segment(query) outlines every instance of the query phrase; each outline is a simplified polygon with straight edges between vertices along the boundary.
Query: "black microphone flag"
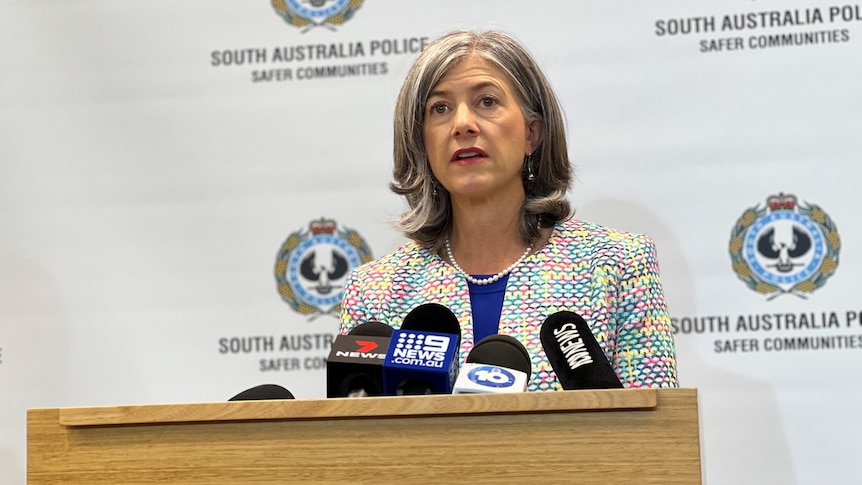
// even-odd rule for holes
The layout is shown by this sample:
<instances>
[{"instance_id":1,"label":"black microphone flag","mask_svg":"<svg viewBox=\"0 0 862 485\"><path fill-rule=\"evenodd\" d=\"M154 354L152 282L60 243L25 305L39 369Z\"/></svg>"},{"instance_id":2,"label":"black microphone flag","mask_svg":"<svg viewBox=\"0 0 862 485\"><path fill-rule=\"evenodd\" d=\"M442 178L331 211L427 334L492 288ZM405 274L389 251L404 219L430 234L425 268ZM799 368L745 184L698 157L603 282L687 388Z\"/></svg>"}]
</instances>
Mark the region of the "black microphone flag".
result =
<instances>
[{"instance_id":1,"label":"black microphone flag","mask_svg":"<svg viewBox=\"0 0 862 485\"><path fill-rule=\"evenodd\" d=\"M393 330L390 326L379 322L367 322L357 326L346 335L337 335L327 358L327 397L358 397L383 395L383 374L382 367Z\"/></svg>"},{"instance_id":2,"label":"black microphone flag","mask_svg":"<svg viewBox=\"0 0 862 485\"><path fill-rule=\"evenodd\" d=\"M551 315L543 322L540 332L540 339L546 355L564 390L622 388L622 385L585 320L576 313L569 311L561 311Z\"/></svg>"}]
</instances>

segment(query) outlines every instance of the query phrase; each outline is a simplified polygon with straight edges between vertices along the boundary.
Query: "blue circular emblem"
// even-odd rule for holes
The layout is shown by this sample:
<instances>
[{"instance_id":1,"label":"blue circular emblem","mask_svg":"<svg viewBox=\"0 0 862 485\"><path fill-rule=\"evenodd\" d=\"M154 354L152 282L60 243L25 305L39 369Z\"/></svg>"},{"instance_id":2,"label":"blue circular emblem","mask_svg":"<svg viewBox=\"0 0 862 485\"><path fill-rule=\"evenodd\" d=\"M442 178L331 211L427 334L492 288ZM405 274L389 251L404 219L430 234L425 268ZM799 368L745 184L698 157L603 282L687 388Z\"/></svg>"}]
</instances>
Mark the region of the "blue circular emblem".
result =
<instances>
[{"instance_id":1,"label":"blue circular emblem","mask_svg":"<svg viewBox=\"0 0 862 485\"><path fill-rule=\"evenodd\" d=\"M308 282L301 280L301 274L300 267L303 262L308 261L308 256L312 251L324 253L328 250L333 251L338 255L346 256L349 267L354 268L360 265L361 261L357 250L346 241L332 235L318 235L306 240L299 244L288 260L286 275L287 281L301 299L316 307L325 307L337 305L341 300L340 290L323 296L316 286L312 286ZM346 273L341 275L339 279L346 278Z\"/></svg>"},{"instance_id":2,"label":"blue circular emblem","mask_svg":"<svg viewBox=\"0 0 862 485\"><path fill-rule=\"evenodd\" d=\"M334 220L323 218L309 222L308 230L300 230L290 234L282 244L277 256L274 268L277 289L283 300L295 310L303 315L326 314L339 315L342 290L352 269L373 259L367 244L355 230L349 229L339 230Z\"/></svg>"},{"instance_id":3,"label":"blue circular emblem","mask_svg":"<svg viewBox=\"0 0 862 485\"><path fill-rule=\"evenodd\" d=\"M470 381L479 385L496 388L501 388L512 387L515 383L515 376L506 369L489 365L484 365L473 368L469 371L467 376Z\"/></svg>"},{"instance_id":4,"label":"blue circular emblem","mask_svg":"<svg viewBox=\"0 0 862 485\"><path fill-rule=\"evenodd\" d=\"M766 204L747 208L733 226L728 246L733 271L750 289L773 298L787 293L803 298L822 287L835 272L838 266L841 241L835 223L823 209L817 205L799 201L795 195L781 192L767 197Z\"/></svg>"},{"instance_id":5,"label":"blue circular emblem","mask_svg":"<svg viewBox=\"0 0 862 485\"><path fill-rule=\"evenodd\" d=\"M825 245L822 233L818 225L808 217L793 211L781 210L769 214L757 220L748 231L744 240L744 257L752 271L765 282L781 286L792 285L810 278L820 267L825 255ZM811 248L803 258L797 258L795 262L785 261L785 266L781 265L782 249L792 248L799 234L810 238ZM770 259L763 254L763 246L775 251L775 257ZM784 228L787 235L782 242L777 237L775 231Z\"/></svg>"}]
</instances>

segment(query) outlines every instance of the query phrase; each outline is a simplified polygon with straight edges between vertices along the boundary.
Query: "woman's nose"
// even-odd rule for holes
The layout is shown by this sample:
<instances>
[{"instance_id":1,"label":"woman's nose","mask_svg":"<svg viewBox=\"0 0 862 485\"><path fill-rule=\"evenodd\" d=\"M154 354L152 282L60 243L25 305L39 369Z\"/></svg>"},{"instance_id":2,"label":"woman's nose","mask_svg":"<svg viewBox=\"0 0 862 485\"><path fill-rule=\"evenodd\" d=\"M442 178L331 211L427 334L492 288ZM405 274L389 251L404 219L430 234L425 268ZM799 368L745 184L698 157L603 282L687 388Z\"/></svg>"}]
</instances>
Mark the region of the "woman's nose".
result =
<instances>
[{"instance_id":1,"label":"woman's nose","mask_svg":"<svg viewBox=\"0 0 862 485\"><path fill-rule=\"evenodd\" d=\"M478 132L478 126L475 114L467 105L459 105L455 110L453 117L453 136L457 137L471 135L476 135Z\"/></svg>"}]
</instances>

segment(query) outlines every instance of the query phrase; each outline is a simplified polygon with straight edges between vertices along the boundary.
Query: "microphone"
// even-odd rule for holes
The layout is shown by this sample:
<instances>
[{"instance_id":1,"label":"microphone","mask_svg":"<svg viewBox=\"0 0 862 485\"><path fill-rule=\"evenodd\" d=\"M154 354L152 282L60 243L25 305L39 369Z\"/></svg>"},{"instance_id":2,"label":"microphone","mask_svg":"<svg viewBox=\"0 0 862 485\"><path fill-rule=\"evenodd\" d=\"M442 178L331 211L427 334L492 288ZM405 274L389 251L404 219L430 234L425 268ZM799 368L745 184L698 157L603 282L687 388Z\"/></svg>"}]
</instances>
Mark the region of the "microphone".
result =
<instances>
[{"instance_id":1,"label":"microphone","mask_svg":"<svg viewBox=\"0 0 862 485\"><path fill-rule=\"evenodd\" d=\"M358 325L347 334L337 336L327 358L327 397L362 397L383 395L383 363L393 330L390 326L380 322L371 321Z\"/></svg>"},{"instance_id":2,"label":"microphone","mask_svg":"<svg viewBox=\"0 0 862 485\"><path fill-rule=\"evenodd\" d=\"M394 330L391 326L377 321L370 321L358 325L351 330L347 335L376 336L390 338Z\"/></svg>"},{"instance_id":3,"label":"microphone","mask_svg":"<svg viewBox=\"0 0 862 485\"><path fill-rule=\"evenodd\" d=\"M274 384L263 384L251 388L241 392L227 400L230 401L268 400L286 399L295 399L292 393L282 386Z\"/></svg>"},{"instance_id":4,"label":"microphone","mask_svg":"<svg viewBox=\"0 0 862 485\"><path fill-rule=\"evenodd\" d=\"M383 366L384 393L388 395L445 394L451 393L459 371L458 359L461 337L460 324L452 311L442 305L435 303L426 303L415 308L406 315L400 329L393 332Z\"/></svg>"},{"instance_id":5,"label":"microphone","mask_svg":"<svg viewBox=\"0 0 862 485\"><path fill-rule=\"evenodd\" d=\"M418 306L409 312L405 317L401 326L401 330L411 330L444 333L453 335L457 338L456 348L460 348L461 336L461 327L457 318L449 308L437 303L426 303Z\"/></svg>"},{"instance_id":6,"label":"microphone","mask_svg":"<svg viewBox=\"0 0 862 485\"><path fill-rule=\"evenodd\" d=\"M586 322L582 317L571 311L561 311L551 315L543 322L540 332L540 339L546 355L564 390L583 389L599 389L622 388L622 384L610 364Z\"/></svg>"},{"instance_id":7,"label":"microphone","mask_svg":"<svg viewBox=\"0 0 862 485\"><path fill-rule=\"evenodd\" d=\"M528 352L521 342L508 335L495 334L487 336L477 343L468 355L453 389L453 394L482 393L502 393L525 392L532 372L531 360Z\"/></svg>"}]
</instances>

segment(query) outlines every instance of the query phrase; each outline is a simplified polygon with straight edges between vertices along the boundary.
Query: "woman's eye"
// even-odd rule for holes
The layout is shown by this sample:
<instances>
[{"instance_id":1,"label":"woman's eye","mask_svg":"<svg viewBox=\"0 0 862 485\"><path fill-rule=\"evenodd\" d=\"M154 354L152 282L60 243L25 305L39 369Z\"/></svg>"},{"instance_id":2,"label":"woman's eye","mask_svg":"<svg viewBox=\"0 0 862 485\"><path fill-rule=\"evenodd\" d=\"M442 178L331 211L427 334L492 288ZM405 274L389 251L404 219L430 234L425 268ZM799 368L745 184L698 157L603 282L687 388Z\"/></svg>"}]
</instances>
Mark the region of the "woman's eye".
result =
<instances>
[{"instance_id":1,"label":"woman's eye","mask_svg":"<svg viewBox=\"0 0 862 485\"><path fill-rule=\"evenodd\" d=\"M486 96L482 98L480 102L482 106L486 107L490 107L494 105L496 103L496 99L494 97L490 96Z\"/></svg>"},{"instance_id":2,"label":"woman's eye","mask_svg":"<svg viewBox=\"0 0 862 485\"><path fill-rule=\"evenodd\" d=\"M445 104L439 103L435 103L437 104L432 105L430 109L430 112L434 114L443 114L446 112L446 108Z\"/></svg>"}]
</instances>

